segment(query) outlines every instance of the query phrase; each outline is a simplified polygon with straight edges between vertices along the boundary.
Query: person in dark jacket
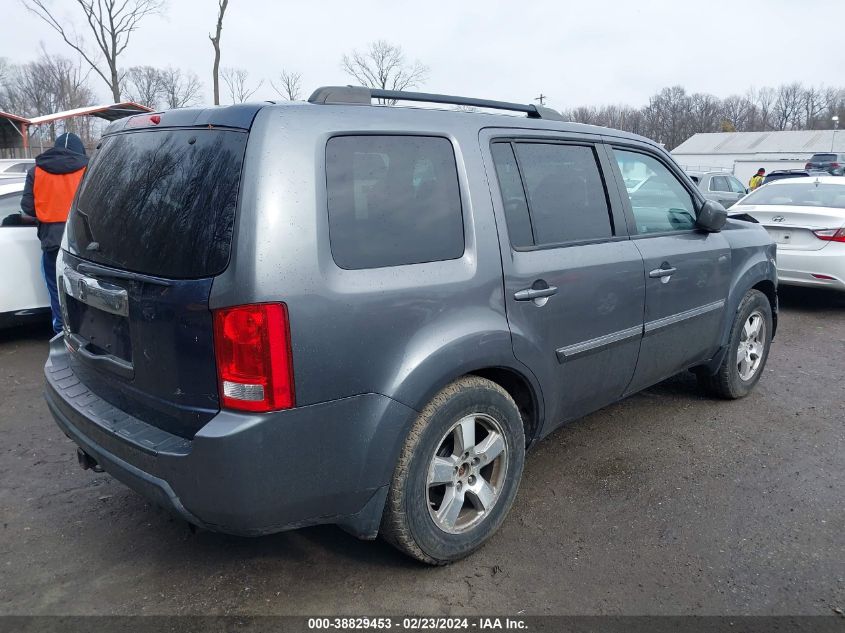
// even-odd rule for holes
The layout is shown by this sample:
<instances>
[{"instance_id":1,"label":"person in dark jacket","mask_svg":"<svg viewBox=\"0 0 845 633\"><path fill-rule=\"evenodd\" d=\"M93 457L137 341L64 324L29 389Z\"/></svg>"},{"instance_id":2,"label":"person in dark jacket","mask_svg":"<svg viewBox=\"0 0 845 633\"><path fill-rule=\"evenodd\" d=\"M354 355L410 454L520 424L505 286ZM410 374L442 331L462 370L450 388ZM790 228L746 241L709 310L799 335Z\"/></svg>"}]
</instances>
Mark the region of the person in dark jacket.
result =
<instances>
[{"instance_id":1,"label":"person in dark jacket","mask_svg":"<svg viewBox=\"0 0 845 633\"><path fill-rule=\"evenodd\" d=\"M58 297L56 274L56 261L70 207L88 163L84 146L80 138L72 133L65 133L58 137L53 147L36 157L35 167L28 172L21 202L22 213L37 219L39 238L42 250L42 271L50 296L53 329L57 333L61 332L63 323Z\"/></svg>"}]
</instances>

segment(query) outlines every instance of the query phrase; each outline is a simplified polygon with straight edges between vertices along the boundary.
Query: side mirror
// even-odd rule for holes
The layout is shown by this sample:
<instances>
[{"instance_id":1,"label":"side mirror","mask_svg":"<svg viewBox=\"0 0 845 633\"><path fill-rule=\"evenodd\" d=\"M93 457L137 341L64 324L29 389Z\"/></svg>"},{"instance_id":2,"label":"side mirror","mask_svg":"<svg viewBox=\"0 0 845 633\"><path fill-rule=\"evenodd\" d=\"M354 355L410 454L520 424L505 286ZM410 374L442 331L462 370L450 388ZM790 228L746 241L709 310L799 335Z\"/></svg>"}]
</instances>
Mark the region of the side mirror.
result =
<instances>
[{"instance_id":1,"label":"side mirror","mask_svg":"<svg viewBox=\"0 0 845 633\"><path fill-rule=\"evenodd\" d=\"M718 202L711 200L706 200L697 214L696 226L701 229L708 232L717 232L722 229L727 219L727 212L723 205Z\"/></svg>"}]
</instances>

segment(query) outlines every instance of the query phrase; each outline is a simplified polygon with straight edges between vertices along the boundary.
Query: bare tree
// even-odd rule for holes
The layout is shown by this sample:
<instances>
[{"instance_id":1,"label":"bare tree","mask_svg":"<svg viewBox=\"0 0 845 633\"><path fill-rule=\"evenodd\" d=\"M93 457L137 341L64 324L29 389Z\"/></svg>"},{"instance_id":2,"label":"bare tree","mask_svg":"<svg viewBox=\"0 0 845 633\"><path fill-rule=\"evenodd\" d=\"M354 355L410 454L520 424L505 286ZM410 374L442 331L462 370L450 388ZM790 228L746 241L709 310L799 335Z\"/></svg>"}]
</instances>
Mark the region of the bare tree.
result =
<instances>
[{"instance_id":1,"label":"bare tree","mask_svg":"<svg viewBox=\"0 0 845 633\"><path fill-rule=\"evenodd\" d=\"M81 60L72 61L64 57L49 55L43 47L41 55L36 61L16 66L7 65L0 95L0 109L29 117L38 116L81 107L93 102L94 96L87 82L89 72L83 69ZM32 129L33 133L54 138L59 130L73 131L80 135L89 145L93 135L91 118L76 118Z\"/></svg>"},{"instance_id":2,"label":"bare tree","mask_svg":"<svg viewBox=\"0 0 845 633\"><path fill-rule=\"evenodd\" d=\"M587 124L599 124L597 109L591 106L579 106L567 114L567 118L575 122Z\"/></svg>"},{"instance_id":3,"label":"bare tree","mask_svg":"<svg viewBox=\"0 0 845 633\"><path fill-rule=\"evenodd\" d=\"M284 99L293 101L301 99L301 73L290 72L283 69L280 74L278 80L278 86L271 80L270 82L271 86L277 94Z\"/></svg>"},{"instance_id":4,"label":"bare tree","mask_svg":"<svg viewBox=\"0 0 845 633\"><path fill-rule=\"evenodd\" d=\"M649 137L662 143L670 150L694 134L701 132L730 132L767 131L775 129L830 129L832 116L845 117L845 88L802 87L799 82L773 87L751 88L745 96L732 95L723 99L700 93L689 94L680 86L665 88L651 98L648 104L640 108L628 106L578 106L561 113L568 120L622 129Z\"/></svg>"},{"instance_id":5,"label":"bare tree","mask_svg":"<svg viewBox=\"0 0 845 633\"><path fill-rule=\"evenodd\" d=\"M732 95L722 100L722 131L745 131L747 124L753 105L747 98L737 95Z\"/></svg>"},{"instance_id":6,"label":"bare tree","mask_svg":"<svg viewBox=\"0 0 845 633\"><path fill-rule=\"evenodd\" d=\"M13 71L13 67L11 63L6 58L0 57L0 93L9 85Z\"/></svg>"},{"instance_id":7,"label":"bare tree","mask_svg":"<svg viewBox=\"0 0 845 633\"><path fill-rule=\"evenodd\" d=\"M689 128L686 133L691 134L693 130L701 132L715 132L720 131L722 120L722 111L720 99L712 95L700 93L694 93L690 98L690 113Z\"/></svg>"},{"instance_id":8,"label":"bare tree","mask_svg":"<svg viewBox=\"0 0 845 633\"><path fill-rule=\"evenodd\" d=\"M815 129L820 125L824 128L823 113L826 108L828 99L828 93L824 88L807 87L801 96L802 117L803 121L799 124L805 129Z\"/></svg>"},{"instance_id":9,"label":"bare tree","mask_svg":"<svg viewBox=\"0 0 845 633\"><path fill-rule=\"evenodd\" d=\"M247 100L263 85L264 81L262 80L256 85L251 88L248 84L249 72L239 68L223 68L221 71L221 77L226 85L233 103L241 103Z\"/></svg>"},{"instance_id":10,"label":"bare tree","mask_svg":"<svg viewBox=\"0 0 845 633\"><path fill-rule=\"evenodd\" d=\"M220 105L219 84L219 69L221 53L220 52L220 44L222 29L224 15L228 4L228 0L218 0L218 14L216 26L216 32L214 36L209 35L214 51L213 74L213 95L214 105Z\"/></svg>"},{"instance_id":11,"label":"bare tree","mask_svg":"<svg viewBox=\"0 0 845 633\"><path fill-rule=\"evenodd\" d=\"M796 117L800 116L801 106L801 96L803 89L800 83L796 83L780 85L776 92L776 98L772 110L774 128L777 130L785 130L797 127L796 122Z\"/></svg>"},{"instance_id":12,"label":"bare tree","mask_svg":"<svg viewBox=\"0 0 845 633\"><path fill-rule=\"evenodd\" d=\"M18 83L21 67L11 64L4 58L0 58L0 110L12 113L28 113L24 97L21 92Z\"/></svg>"},{"instance_id":13,"label":"bare tree","mask_svg":"<svg viewBox=\"0 0 845 633\"><path fill-rule=\"evenodd\" d=\"M11 68L8 87L15 95L14 99L16 112L27 116L37 116L80 107L90 104L93 99L93 94L87 84L88 73L84 72L80 64L63 57L49 55L42 47L42 53L38 60L26 64Z\"/></svg>"},{"instance_id":14,"label":"bare tree","mask_svg":"<svg viewBox=\"0 0 845 633\"><path fill-rule=\"evenodd\" d=\"M162 82L162 74L160 70L151 66L134 66L124 72L122 92L128 100L156 109L161 99L163 87Z\"/></svg>"},{"instance_id":15,"label":"bare tree","mask_svg":"<svg viewBox=\"0 0 845 633\"><path fill-rule=\"evenodd\" d=\"M764 131L773 129L771 120L773 105L775 101L775 90L770 87L764 87L758 90L752 89L749 90L749 98L754 104L754 118L751 128L754 131Z\"/></svg>"},{"instance_id":16,"label":"bare tree","mask_svg":"<svg viewBox=\"0 0 845 633\"><path fill-rule=\"evenodd\" d=\"M131 35L138 27L141 20L149 15L159 12L163 4L163 0L75 0L81 10L96 44L97 53L92 53L83 38L72 27L68 29L46 5L45 0L21 0L27 9L39 17L59 34L68 45L80 54L85 61L106 83L111 91L115 102L120 101L121 89L121 75L118 69L120 56L127 48ZM101 54L107 67L102 67L96 58Z\"/></svg>"},{"instance_id":17,"label":"bare tree","mask_svg":"<svg viewBox=\"0 0 845 633\"><path fill-rule=\"evenodd\" d=\"M200 92L202 88L202 84L196 74L190 71L184 72L176 68L169 67L160 72L161 86L161 97L167 109L181 108L196 104L200 99Z\"/></svg>"},{"instance_id":18,"label":"bare tree","mask_svg":"<svg viewBox=\"0 0 845 633\"><path fill-rule=\"evenodd\" d=\"M427 79L429 69L418 61L411 63L406 62L401 46L393 45L383 40L379 40L370 44L364 52L354 51L349 55L344 55L342 61L342 70L356 80L361 85L366 87L393 90L403 90L419 86Z\"/></svg>"},{"instance_id":19,"label":"bare tree","mask_svg":"<svg viewBox=\"0 0 845 633\"><path fill-rule=\"evenodd\" d=\"M644 114L653 139L663 144L668 148L673 148L688 138L692 108L692 100L682 86L675 86L664 89L651 98L648 105L644 108Z\"/></svg>"},{"instance_id":20,"label":"bare tree","mask_svg":"<svg viewBox=\"0 0 845 633\"><path fill-rule=\"evenodd\" d=\"M833 116L839 116L840 122L845 120L845 89L839 88L828 88L823 90L823 110L820 114L823 123L822 127L826 127L830 126Z\"/></svg>"}]
</instances>

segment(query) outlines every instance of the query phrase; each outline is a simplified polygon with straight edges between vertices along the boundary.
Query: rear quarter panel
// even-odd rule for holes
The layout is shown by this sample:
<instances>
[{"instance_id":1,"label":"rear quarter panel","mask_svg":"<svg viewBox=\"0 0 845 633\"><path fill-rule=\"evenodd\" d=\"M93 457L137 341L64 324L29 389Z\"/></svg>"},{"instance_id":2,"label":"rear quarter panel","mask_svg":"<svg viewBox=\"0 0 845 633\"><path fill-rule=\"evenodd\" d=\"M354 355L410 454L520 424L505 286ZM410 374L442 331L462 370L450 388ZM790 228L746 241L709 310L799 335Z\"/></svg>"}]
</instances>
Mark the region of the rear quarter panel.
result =
<instances>
[{"instance_id":1,"label":"rear quarter panel","mask_svg":"<svg viewBox=\"0 0 845 633\"><path fill-rule=\"evenodd\" d=\"M413 116L399 108L293 106L263 109L255 119L248 144L232 258L229 269L214 282L211 307L266 301L284 301L289 308L297 405L308 405L359 394L380 393L420 411L436 390L463 373L487 366L519 366L513 355L504 304L499 250L489 191L481 166L476 127L451 123L438 114L415 110ZM457 161L465 234L465 252L460 259L365 270L343 270L334 263L329 242L325 166L325 142L336 133L430 134L450 139Z\"/></svg>"}]
</instances>

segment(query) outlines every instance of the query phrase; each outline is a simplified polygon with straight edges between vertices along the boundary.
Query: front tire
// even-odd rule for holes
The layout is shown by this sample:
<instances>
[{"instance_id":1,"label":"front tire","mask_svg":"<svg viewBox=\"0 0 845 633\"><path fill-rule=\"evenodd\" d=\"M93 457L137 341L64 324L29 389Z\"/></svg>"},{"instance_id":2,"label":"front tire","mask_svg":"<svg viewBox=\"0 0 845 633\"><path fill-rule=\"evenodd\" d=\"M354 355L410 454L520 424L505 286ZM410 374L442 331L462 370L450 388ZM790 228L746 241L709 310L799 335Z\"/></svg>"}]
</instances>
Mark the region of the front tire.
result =
<instances>
[{"instance_id":1,"label":"front tire","mask_svg":"<svg viewBox=\"0 0 845 633\"><path fill-rule=\"evenodd\" d=\"M770 349L773 326L771 306L766 295L759 291L751 289L745 296L739 306L732 328L727 350L718 371L713 375L698 373L699 383L709 394L726 399L736 399L744 397L754 388L763 373Z\"/></svg>"},{"instance_id":2,"label":"front tire","mask_svg":"<svg viewBox=\"0 0 845 633\"><path fill-rule=\"evenodd\" d=\"M525 453L525 437L520 413L512 398L502 387L488 380L474 376L465 376L441 390L419 415L403 447L392 481L380 530L382 537L403 552L423 562L434 565L443 565L464 558L482 546L501 525L515 498L523 470Z\"/></svg>"}]
</instances>

